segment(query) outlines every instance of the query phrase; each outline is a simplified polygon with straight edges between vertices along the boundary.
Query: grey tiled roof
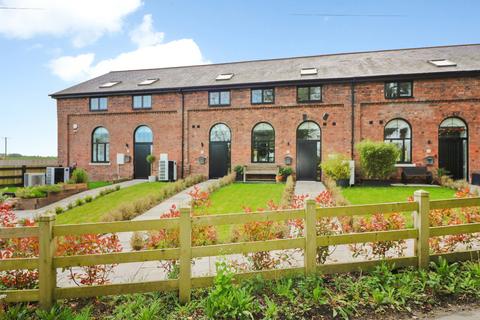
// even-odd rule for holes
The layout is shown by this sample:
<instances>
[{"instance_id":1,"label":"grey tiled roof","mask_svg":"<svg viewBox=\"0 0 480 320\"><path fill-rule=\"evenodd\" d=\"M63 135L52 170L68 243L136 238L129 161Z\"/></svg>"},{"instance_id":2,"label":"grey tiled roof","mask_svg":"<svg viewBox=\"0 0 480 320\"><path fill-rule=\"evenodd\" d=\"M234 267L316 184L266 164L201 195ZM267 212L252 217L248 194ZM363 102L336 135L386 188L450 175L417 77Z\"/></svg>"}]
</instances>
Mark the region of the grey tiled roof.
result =
<instances>
[{"instance_id":1,"label":"grey tiled roof","mask_svg":"<svg viewBox=\"0 0 480 320\"><path fill-rule=\"evenodd\" d=\"M169 90L183 88L196 88L226 85L254 84L311 80L325 80L415 75L456 72L480 71L480 44L465 45L378 51L324 55L278 59L250 61L192 66L136 70L114 71L79 84L53 94L54 97L60 96L93 94L148 90ZM437 67L427 62L433 59L447 59L456 63L456 67ZM301 76L299 71L303 68L318 68L318 75ZM215 80L218 75L224 73L235 73L231 80L221 81ZM159 78L157 82L147 86L139 86L138 83L150 78ZM122 81L111 88L100 88L100 85L110 81Z\"/></svg>"}]
</instances>

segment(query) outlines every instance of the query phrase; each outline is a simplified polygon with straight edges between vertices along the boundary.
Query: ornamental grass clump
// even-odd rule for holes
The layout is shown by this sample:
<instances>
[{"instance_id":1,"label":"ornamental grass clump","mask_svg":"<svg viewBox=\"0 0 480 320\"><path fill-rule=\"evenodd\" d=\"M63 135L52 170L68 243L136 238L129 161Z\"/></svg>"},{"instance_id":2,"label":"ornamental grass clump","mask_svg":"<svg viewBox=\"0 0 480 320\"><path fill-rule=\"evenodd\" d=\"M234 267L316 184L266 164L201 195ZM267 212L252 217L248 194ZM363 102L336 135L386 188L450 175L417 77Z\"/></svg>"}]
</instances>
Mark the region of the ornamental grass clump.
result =
<instances>
[{"instance_id":1,"label":"ornamental grass clump","mask_svg":"<svg viewBox=\"0 0 480 320\"><path fill-rule=\"evenodd\" d=\"M205 180L205 176L199 175L191 176L172 183L169 183L163 186L159 186L158 190L152 194L139 198L131 203L125 204L109 212L102 217L102 222L123 221L130 220L144 213L166 199L188 188Z\"/></svg>"}]
</instances>

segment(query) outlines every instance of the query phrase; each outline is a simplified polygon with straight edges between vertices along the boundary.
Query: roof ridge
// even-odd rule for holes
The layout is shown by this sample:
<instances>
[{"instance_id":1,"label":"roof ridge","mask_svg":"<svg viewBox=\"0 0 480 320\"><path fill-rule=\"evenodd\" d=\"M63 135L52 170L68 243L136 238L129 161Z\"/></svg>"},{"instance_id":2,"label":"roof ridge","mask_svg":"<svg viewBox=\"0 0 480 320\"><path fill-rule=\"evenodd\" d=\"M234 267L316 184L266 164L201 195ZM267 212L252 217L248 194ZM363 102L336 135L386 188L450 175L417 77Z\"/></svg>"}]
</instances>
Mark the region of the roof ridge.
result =
<instances>
[{"instance_id":1,"label":"roof ridge","mask_svg":"<svg viewBox=\"0 0 480 320\"><path fill-rule=\"evenodd\" d=\"M224 65L239 64L257 62L275 61L297 59L307 58L322 57L344 55L351 55L358 54L373 53L403 51L419 50L430 49L442 48L459 47L476 46L480 45L480 43L469 43L467 44L441 45L437 46L417 47L404 48L375 50L359 51L347 52L331 53L314 55L296 56L278 58L258 59L247 60L227 62L204 64L189 65L179 66L165 67L138 69L130 69L116 70L108 72L107 74L114 73L137 71L174 69L210 66Z\"/></svg>"}]
</instances>

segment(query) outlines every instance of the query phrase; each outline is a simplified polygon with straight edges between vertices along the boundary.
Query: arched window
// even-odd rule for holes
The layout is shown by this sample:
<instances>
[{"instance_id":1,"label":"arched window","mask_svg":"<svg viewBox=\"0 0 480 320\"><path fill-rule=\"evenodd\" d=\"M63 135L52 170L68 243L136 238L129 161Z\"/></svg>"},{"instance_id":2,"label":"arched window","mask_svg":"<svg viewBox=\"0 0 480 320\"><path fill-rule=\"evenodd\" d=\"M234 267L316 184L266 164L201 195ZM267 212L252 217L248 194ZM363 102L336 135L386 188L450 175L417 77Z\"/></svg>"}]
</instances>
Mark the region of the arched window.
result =
<instances>
[{"instance_id":1,"label":"arched window","mask_svg":"<svg viewBox=\"0 0 480 320\"><path fill-rule=\"evenodd\" d=\"M153 135L151 129L147 126L141 126L136 129L134 140L135 138L135 143L152 143L153 141Z\"/></svg>"},{"instance_id":2,"label":"arched window","mask_svg":"<svg viewBox=\"0 0 480 320\"><path fill-rule=\"evenodd\" d=\"M109 162L109 133L107 129L103 127L98 127L93 131L92 136L92 163L105 163Z\"/></svg>"},{"instance_id":3,"label":"arched window","mask_svg":"<svg viewBox=\"0 0 480 320\"><path fill-rule=\"evenodd\" d=\"M297 139L302 140L320 140L321 135L320 130L318 124L312 121L306 121L301 124L300 125L297 130Z\"/></svg>"},{"instance_id":4,"label":"arched window","mask_svg":"<svg viewBox=\"0 0 480 320\"><path fill-rule=\"evenodd\" d=\"M399 148L401 152L397 162L400 163L411 163L412 147L412 141L411 128L408 122L402 119L393 119L385 125L384 132L384 141L395 144Z\"/></svg>"},{"instance_id":5,"label":"arched window","mask_svg":"<svg viewBox=\"0 0 480 320\"><path fill-rule=\"evenodd\" d=\"M275 163L275 133L273 127L269 124L264 122L260 122L254 127L252 131L252 146L251 159L252 163Z\"/></svg>"},{"instance_id":6,"label":"arched window","mask_svg":"<svg viewBox=\"0 0 480 320\"><path fill-rule=\"evenodd\" d=\"M439 129L439 137L443 137L467 138L467 127L465 123L462 119L454 117L453 117L445 119L441 122Z\"/></svg>"},{"instance_id":7,"label":"arched window","mask_svg":"<svg viewBox=\"0 0 480 320\"><path fill-rule=\"evenodd\" d=\"M218 123L211 128L210 135L210 141L213 142L230 142L231 140L231 134L230 130L228 126L222 123Z\"/></svg>"}]
</instances>

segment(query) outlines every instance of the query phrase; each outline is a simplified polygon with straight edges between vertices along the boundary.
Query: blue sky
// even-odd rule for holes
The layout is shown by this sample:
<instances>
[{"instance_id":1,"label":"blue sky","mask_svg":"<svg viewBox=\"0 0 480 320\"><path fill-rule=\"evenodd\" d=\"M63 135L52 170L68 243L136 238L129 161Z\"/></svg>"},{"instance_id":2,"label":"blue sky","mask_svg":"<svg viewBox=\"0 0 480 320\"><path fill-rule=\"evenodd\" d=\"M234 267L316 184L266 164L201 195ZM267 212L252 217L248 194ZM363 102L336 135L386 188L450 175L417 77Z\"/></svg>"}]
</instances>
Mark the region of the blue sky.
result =
<instances>
[{"instance_id":1,"label":"blue sky","mask_svg":"<svg viewBox=\"0 0 480 320\"><path fill-rule=\"evenodd\" d=\"M32 155L56 155L56 106L49 94L112 69L155 67L189 64L209 63L343 52L471 43L480 43L479 1L444 1L440 0L422 1L285 1L261 0L224 1L102 0L65 1L43 0L0 0L0 7L28 7L32 10L0 9L0 85L2 97L0 104L0 137L10 136L9 151ZM3 153L3 139L0 148Z\"/></svg>"}]
</instances>

